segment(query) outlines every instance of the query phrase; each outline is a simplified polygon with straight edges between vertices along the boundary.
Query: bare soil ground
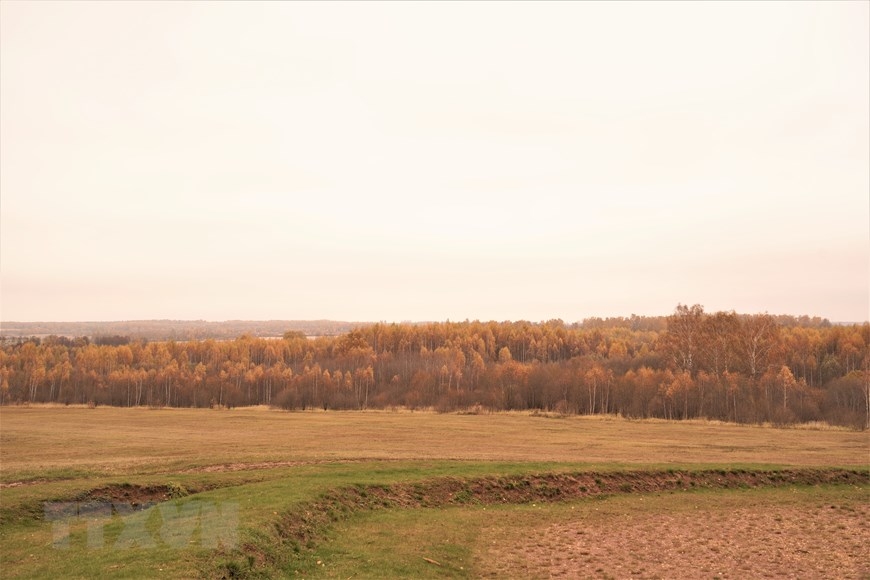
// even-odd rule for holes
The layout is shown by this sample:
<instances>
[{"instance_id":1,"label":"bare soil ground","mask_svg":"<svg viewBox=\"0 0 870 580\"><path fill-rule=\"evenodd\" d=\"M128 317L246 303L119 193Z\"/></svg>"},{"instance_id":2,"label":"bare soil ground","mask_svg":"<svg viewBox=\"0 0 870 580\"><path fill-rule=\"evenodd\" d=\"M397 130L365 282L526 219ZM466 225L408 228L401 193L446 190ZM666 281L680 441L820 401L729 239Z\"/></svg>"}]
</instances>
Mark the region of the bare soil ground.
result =
<instances>
[{"instance_id":1,"label":"bare soil ground","mask_svg":"<svg viewBox=\"0 0 870 580\"><path fill-rule=\"evenodd\" d=\"M173 489L169 486L157 485L150 486L128 485L110 485L91 490L82 494L76 499L87 501L119 502L127 503L134 506L145 505L166 501L176 496Z\"/></svg>"},{"instance_id":2,"label":"bare soil ground","mask_svg":"<svg viewBox=\"0 0 870 580\"><path fill-rule=\"evenodd\" d=\"M691 579L700 578L823 578L870 579L870 503L849 505L767 506L702 512L703 518L693 512L636 514L590 525L581 519L549 526L532 541L524 539L508 543L492 543L481 557L484 576L504 578L643 578Z\"/></svg>"},{"instance_id":3,"label":"bare soil ground","mask_svg":"<svg viewBox=\"0 0 870 580\"><path fill-rule=\"evenodd\" d=\"M464 479L449 477L408 484L354 486L333 490L316 501L300 505L283 516L276 528L283 541L292 545L306 545L316 540L328 526L356 512L372 509L438 507L465 505L533 504L611 496L663 492L681 493L692 490L775 488L834 484L860 486L867 485L867 474L860 470L836 469L797 469L774 471L717 470L695 472L674 471L654 472L574 473ZM697 548L692 537L709 538L712 547L707 553L712 565L721 559L717 536L732 537L730 520L714 526L703 536L710 522L691 512L683 517L657 518L625 526L625 530L614 534L610 528L599 530L603 541L594 540L595 556L587 545L590 537L582 527L575 530L572 524L554 527L543 532L543 539L530 550L525 544L508 544L506 553L498 552L485 559L502 563L491 570L494 577L523 577L547 569L543 576L575 577L612 568L619 577L630 575L634 560L603 561L612 556L629 557L636 546L642 563L649 554L661 558L661 565L651 577L674 577L674 571L685 566L689 551ZM836 553L854 553L870 533L865 517L856 523L865 537L851 535L849 545ZM735 558L742 558L741 541L746 540L745 530L737 529L734 533ZM643 540L647 537L667 538L668 548ZM833 527L839 526L840 512L824 523ZM258 561L260 555L254 546L244 546ZM734 515L734 523L743 522L750 513ZM870 515L869 503L862 506L859 515ZM758 526L760 534L777 527ZM782 529L774 533L788 535L791 529ZM853 572L856 565L842 564ZM538 530L534 537L542 537Z\"/></svg>"}]
</instances>

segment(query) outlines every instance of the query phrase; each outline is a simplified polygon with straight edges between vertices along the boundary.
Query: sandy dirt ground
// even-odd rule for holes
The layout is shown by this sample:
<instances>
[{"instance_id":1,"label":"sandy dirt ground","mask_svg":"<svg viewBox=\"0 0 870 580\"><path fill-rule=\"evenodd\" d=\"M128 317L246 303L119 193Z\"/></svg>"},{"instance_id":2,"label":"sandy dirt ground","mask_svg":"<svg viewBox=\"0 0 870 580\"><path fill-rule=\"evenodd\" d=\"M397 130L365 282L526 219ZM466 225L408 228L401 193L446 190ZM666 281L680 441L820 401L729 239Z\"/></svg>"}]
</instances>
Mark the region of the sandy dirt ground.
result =
<instances>
[{"instance_id":1,"label":"sandy dirt ground","mask_svg":"<svg viewBox=\"0 0 870 580\"><path fill-rule=\"evenodd\" d=\"M719 578L739 579L752 578L805 578L870 579L870 503L845 505L778 506L707 512L701 517L692 512L635 515L591 525L578 520L546 527L541 536L531 540L491 546L482 559L486 576L504 578L649 578L676 579Z\"/></svg>"}]
</instances>

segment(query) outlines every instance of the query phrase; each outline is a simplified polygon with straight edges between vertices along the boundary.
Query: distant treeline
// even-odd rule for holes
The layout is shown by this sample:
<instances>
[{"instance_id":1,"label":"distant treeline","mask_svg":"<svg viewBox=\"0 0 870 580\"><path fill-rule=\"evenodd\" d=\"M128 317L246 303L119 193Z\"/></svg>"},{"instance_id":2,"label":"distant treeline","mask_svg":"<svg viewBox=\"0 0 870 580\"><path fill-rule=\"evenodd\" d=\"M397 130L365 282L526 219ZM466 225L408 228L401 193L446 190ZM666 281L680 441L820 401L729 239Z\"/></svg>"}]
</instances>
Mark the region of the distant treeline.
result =
<instances>
[{"instance_id":1,"label":"distant treeline","mask_svg":"<svg viewBox=\"0 0 870 580\"><path fill-rule=\"evenodd\" d=\"M306 337L306 331L291 330L278 339L262 339L247 334L233 340L160 341L128 340L126 335L104 335L100 344L85 338L50 337L7 341L0 349L0 403L49 402L128 406L175 406L218 407L266 404L288 409L349 409L403 407L448 411L468 409L539 410L569 414L617 413L628 417L707 418L748 423L769 422L780 424L817 421L866 429L870 415L870 324L834 325L819 318L705 312L701 306L678 306L672 316L592 319L570 326L559 320L544 322L460 322L363 325L336 336Z\"/></svg>"},{"instance_id":2,"label":"distant treeline","mask_svg":"<svg viewBox=\"0 0 870 580\"><path fill-rule=\"evenodd\" d=\"M255 337L281 337L288 331L297 331L307 336L337 336L369 323L323 320L311 320L307 321L289 320L256 321L240 320L220 321L186 320L141 320L135 321L83 322L18 322L12 321L0 323L0 341L15 342L21 339L55 337L80 340L84 338L97 344L119 344L117 340L146 340L150 341L169 340L231 340L244 335ZM662 316L650 317L632 315L628 317L589 318L568 325L569 330L625 328L638 331L645 330L664 331L667 324L667 317ZM818 317L778 315L773 318L783 327L827 328L831 326L831 321ZM405 324L424 325L428 323L419 322Z\"/></svg>"},{"instance_id":3,"label":"distant treeline","mask_svg":"<svg viewBox=\"0 0 870 580\"><path fill-rule=\"evenodd\" d=\"M91 340L108 337L128 337L135 340L201 340L208 339L231 340L245 334L255 337L280 337L288 330L294 330L310 336L333 336L349 332L357 323L327 320L301 321L274 320L270 321L247 321L239 320L223 321L141 320L136 321L88 322L3 322L0 326L0 338L7 340L34 336L87 337Z\"/></svg>"}]
</instances>

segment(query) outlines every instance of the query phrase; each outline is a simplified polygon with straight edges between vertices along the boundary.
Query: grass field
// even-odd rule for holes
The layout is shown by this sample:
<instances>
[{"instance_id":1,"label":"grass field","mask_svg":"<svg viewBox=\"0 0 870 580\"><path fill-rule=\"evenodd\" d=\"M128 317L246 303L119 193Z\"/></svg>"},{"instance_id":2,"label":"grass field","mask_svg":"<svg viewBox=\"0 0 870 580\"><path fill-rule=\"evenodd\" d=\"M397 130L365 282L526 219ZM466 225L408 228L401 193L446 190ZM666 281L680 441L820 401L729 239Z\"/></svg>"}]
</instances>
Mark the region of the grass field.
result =
<instances>
[{"instance_id":1,"label":"grass field","mask_svg":"<svg viewBox=\"0 0 870 580\"><path fill-rule=\"evenodd\" d=\"M867 432L779 429L713 423L628 421L616 418L550 417L521 414L464 415L402 412L288 413L260 409L212 410L29 407L0 408L0 564L4 577L117 577L272 576L378 577L679 576L758 577L791 568L809 577L821 574L809 561L821 562L836 577L866 577L870 572L861 548L869 542L867 469L870 454ZM710 489L699 474L697 490L642 488L643 473L663 480L673 473L694 485L693 473L715 470L745 478L754 471L836 467L860 473L858 484L824 485L814 479L755 487L740 480L730 489ZM553 498L545 494L548 475L593 473L628 473L626 482L587 497ZM492 489L505 490L526 482L544 490L494 505ZM720 533L706 537L698 531L710 522L718 522ZM77 517L57 516L55 506L78 509ZM420 486L420 498L408 500L409 486ZM437 505L426 498L443 491L445 500ZM139 513L128 506L161 502Z\"/></svg>"}]
</instances>

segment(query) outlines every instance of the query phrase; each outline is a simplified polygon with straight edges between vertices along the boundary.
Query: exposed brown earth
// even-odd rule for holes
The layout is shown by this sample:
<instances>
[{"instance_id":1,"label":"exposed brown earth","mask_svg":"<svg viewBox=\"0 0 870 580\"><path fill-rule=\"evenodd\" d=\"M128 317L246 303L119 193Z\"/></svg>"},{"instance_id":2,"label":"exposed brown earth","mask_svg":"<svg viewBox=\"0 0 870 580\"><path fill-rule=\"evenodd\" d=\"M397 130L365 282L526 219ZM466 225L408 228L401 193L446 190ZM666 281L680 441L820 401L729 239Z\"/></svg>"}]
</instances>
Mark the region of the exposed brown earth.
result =
<instances>
[{"instance_id":1,"label":"exposed brown earth","mask_svg":"<svg viewBox=\"0 0 870 580\"><path fill-rule=\"evenodd\" d=\"M164 485L143 486L128 484L112 484L84 492L69 500L60 500L43 503L43 512L34 512L35 517L44 517L50 520L59 519L71 516L88 514L107 517L116 512L124 512L144 510L157 504L175 498L187 495L188 491L176 486Z\"/></svg>"},{"instance_id":2,"label":"exposed brown earth","mask_svg":"<svg viewBox=\"0 0 870 580\"><path fill-rule=\"evenodd\" d=\"M187 495L188 491L178 487L166 485L155 485L145 486L126 484L114 484L91 490L80 495L76 499L77 501L94 502L104 502L118 504L122 503L140 509L165 501Z\"/></svg>"},{"instance_id":3,"label":"exposed brown earth","mask_svg":"<svg viewBox=\"0 0 870 580\"><path fill-rule=\"evenodd\" d=\"M468 479L441 478L415 483L358 486L333 490L317 501L298 506L283 516L276 526L281 543L288 545L295 551L312 546L327 526L361 510L389 508L410 508L476 504L516 504L573 500L602 495L674 491L698 489L718 489L830 484L868 485L869 479L866 471L845 469L795 469L775 471L723 470L706 471L634 471L630 472L549 474ZM595 562L595 557L583 547L584 543L569 526L563 529L557 526L547 532L548 542L543 543L525 564L497 555L508 567L495 567L492 572L496 576L522 577L533 570L546 570L543 575L583 576L590 572L584 566ZM685 520L650 522L636 532L638 537L658 525L663 525L660 537L676 543L671 546L672 552L690 546L689 539L694 535L704 537L694 527L704 529L708 522ZM598 544L597 558L619 552L628 558L632 552L629 548L638 541L629 534L622 534L607 540L613 544ZM612 564L621 568L602 568L600 564L590 571L597 572L598 568L620 577L632 575L630 561ZM672 577L670 567L658 569L645 568L638 571L654 577ZM244 545L243 550L260 563L267 557L255 545ZM552 555L573 550L576 556L550 563ZM709 553L711 566L723 558L711 548ZM739 560L743 543L736 543L732 557ZM679 566L678 553L661 561ZM668 554L653 544L648 549L657 554ZM833 563L853 572L855 564ZM507 549L511 554L522 553L515 545ZM690 532L678 532L684 523ZM831 518L826 524L840 525Z\"/></svg>"},{"instance_id":4,"label":"exposed brown earth","mask_svg":"<svg viewBox=\"0 0 870 580\"><path fill-rule=\"evenodd\" d=\"M707 471L660 471L551 473L536 475L476 478L472 479L445 477L415 483L359 486L339 489L329 493L306 510L326 511L337 506L360 509L379 507L435 507L470 504L518 504L531 502L564 501L604 494L654 492L676 490L746 488L792 485L844 484L863 485L870 481L870 475L866 471L847 469L794 469L767 471L733 470L720 469Z\"/></svg>"},{"instance_id":5,"label":"exposed brown earth","mask_svg":"<svg viewBox=\"0 0 870 580\"><path fill-rule=\"evenodd\" d=\"M487 546L478 556L478 573L492 577L698 578L870 578L866 546L870 545L870 502L858 505L816 506L809 510L791 506L773 505L704 512L712 516L703 519L690 512L642 513L595 523L568 520L536 531L533 541L526 537ZM419 482L384 485L359 485L330 491L317 500L296 507L282 516L275 527L280 550L264 550L250 543L242 545L243 552L260 566L269 564L270 554L290 554L315 546L327 526L360 511L388 508L429 508L446 506L545 503L605 496L711 489L758 488L830 484L867 486L870 480L865 469L796 469L761 471L719 469L703 471L675 471L586 472L474 478L441 477ZM146 485L116 484L93 489L76 497L80 509L121 504L138 510L194 492L171 485Z\"/></svg>"},{"instance_id":6,"label":"exposed brown earth","mask_svg":"<svg viewBox=\"0 0 870 580\"><path fill-rule=\"evenodd\" d=\"M591 525L587 522L577 521L549 526L533 539L491 545L479 559L483 576L501 578L654 578L681 579L710 578L815 578L870 579L870 503L850 506L820 505L809 507L777 506L707 511L704 518L692 513L672 513L641 514Z\"/></svg>"}]
</instances>

